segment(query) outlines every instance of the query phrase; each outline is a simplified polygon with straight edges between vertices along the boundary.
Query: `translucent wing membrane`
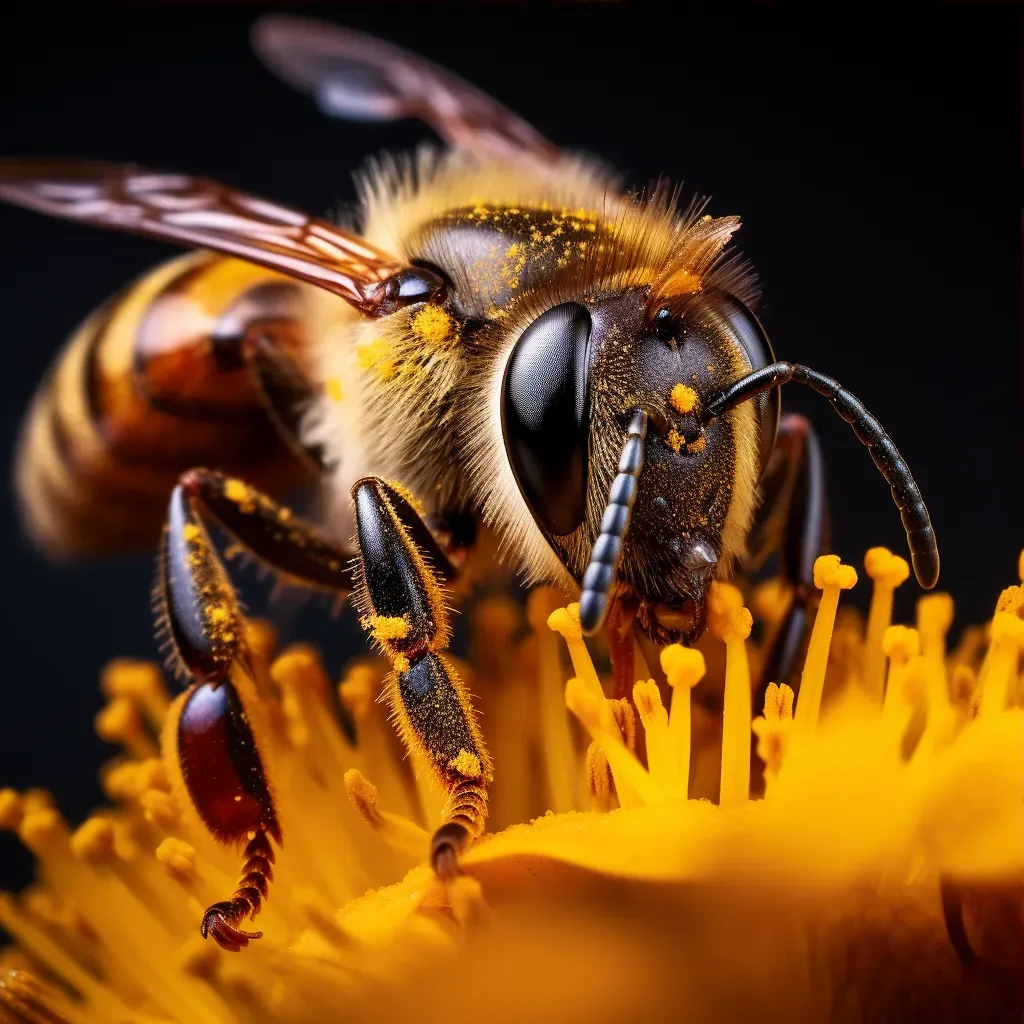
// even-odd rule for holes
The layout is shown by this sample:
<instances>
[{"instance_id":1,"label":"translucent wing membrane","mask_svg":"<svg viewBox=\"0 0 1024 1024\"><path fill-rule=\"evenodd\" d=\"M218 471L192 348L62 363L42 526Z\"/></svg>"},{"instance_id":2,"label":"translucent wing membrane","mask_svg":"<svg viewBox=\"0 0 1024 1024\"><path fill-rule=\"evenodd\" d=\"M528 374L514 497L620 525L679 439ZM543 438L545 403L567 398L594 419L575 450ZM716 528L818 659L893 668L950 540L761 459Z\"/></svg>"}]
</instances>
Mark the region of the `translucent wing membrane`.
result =
<instances>
[{"instance_id":1,"label":"translucent wing membrane","mask_svg":"<svg viewBox=\"0 0 1024 1024\"><path fill-rule=\"evenodd\" d=\"M453 147L465 149L487 159L513 159L527 157L548 161L558 160L559 149L501 104L456 76L419 57L367 35L313 19L288 16L267 16L257 21L252 34L253 47L266 66L295 89L314 96L322 110L329 115L354 120L385 121L408 117L423 120Z\"/></svg>"},{"instance_id":2,"label":"translucent wing membrane","mask_svg":"<svg viewBox=\"0 0 1024 1024\"><path fill-rule=\"evenodd\" d=\"M209 179L110 164L61 159L16 159L0 161L0 198L46 214L229 254L324 288L372 315L389 296L385 282L404 268L403 264L329 223L280 205L232 190Z\"/></svg>"}]
</instances>

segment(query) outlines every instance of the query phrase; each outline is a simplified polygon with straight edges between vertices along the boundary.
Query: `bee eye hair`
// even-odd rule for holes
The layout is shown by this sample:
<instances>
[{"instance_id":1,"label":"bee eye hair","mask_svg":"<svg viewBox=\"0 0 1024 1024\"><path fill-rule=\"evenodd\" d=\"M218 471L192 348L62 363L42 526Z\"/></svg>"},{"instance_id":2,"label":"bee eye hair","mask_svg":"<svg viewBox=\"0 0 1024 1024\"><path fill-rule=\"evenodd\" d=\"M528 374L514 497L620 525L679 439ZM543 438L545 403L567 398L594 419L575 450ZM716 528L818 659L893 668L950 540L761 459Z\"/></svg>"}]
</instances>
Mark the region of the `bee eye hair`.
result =
<instances>
[{"instance_id":1,"label":"bee eye hair","mask_svg":"<svg viewBox=\"0 0 1024 1024\"><path fill-rule=\"evenodd\" d=\"M584 519L586 500L588 424L588 348L591 331L591 316L583 305L571 301L546 310L527 327L513 349L507 365L502 388L501 417L506 452L520 490L538 524L555 536L570 534Z\"/></svg>"}]
</instances>

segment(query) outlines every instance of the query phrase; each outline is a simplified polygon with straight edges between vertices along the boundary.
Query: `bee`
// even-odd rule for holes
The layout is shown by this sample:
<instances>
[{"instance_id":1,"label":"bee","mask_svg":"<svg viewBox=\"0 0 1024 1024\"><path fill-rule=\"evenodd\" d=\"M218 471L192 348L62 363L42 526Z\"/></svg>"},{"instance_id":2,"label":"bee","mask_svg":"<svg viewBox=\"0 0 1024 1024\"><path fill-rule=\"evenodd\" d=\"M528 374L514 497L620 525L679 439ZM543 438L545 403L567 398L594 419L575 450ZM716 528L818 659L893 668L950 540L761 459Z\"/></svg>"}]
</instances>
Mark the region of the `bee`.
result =
<instances>
[{"instance_id":1,"label":"bee","mask_svg":"<svg viewBox=\"0 0 1024 1024\"><path fill-rule=\"evenodd\" d=\"M777 551L793 597L767 657L766 679L787 676L803 642L815 560L826 534L823 457L807 420L780 414L780 388L791 381L815 388L853 428L893 491L920 585L935 586L940 562L928 513L907 466L877 420L838 382L806 366L777 360L755 311L757 290L749 270L726 252L740 221L681 206L667 187L632 195L596 160L566 154L501 105L447 72L383 42L304 18L272 16L255 23L253 46L268 68L335 117L371 120L419 117L448 143L448 149L374 161L361 178L358 232L189 175L78 161L14 159L0 162L0 197L43 213L183 244L194 251L147 274L98 310L72 339L37 393L22 434L16 481L27 529L46 551L71 554L159 542L156 612L174 663L189 681L168 734L184 783L201 820L224 843L247 843L239 887L202 917L202 934L235 951L260 935L241 926L261 909L282 834L246 704L253 699L237 596L208 532L214 524L288 583L353 599L373 640L394 666L385 687L403 740L429 766L448 798L428 856L444 880L484 825L492 768L465 687L444 652L451 637L445 590L466 576L479 536L492 533L531 583L553 582L577 599L584 634L608 633L617 690L632 683L633 633L650 645L697 641L705 627L708 585ZM278 502L303 477L317 481L327 501L322 523L308 523Z\"/></svg>"}]
</instances>

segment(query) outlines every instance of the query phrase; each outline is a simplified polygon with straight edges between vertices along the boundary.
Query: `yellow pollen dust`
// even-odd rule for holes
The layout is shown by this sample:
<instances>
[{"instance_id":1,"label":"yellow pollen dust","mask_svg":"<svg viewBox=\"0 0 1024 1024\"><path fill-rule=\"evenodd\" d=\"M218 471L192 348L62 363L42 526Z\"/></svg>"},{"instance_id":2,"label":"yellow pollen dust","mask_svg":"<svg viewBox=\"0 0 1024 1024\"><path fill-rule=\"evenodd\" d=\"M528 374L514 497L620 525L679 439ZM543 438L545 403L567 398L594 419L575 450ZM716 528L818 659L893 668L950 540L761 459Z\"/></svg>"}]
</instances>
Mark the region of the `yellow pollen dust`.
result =
<instances>
[{"instance_id":1,"label":"yellow pollen dust","mask_svg":"<svg viewBox=\"0 0 1024 1024\"><path fill-rule=\"evenodd\" d=\"M666 297L690 294L700 290L701 280L698 276L685 269L681 269L672 274L658 289L659 294Z\"/></svg>"},{"instance_id":2,"label":"yellow pollen dust","mask_svg":"<svg viewBox=\"0 0 1024 1024\"><path fill-rule=\"evenodd\" d=\"M185 523L182 532L183 537L186 542L190 543L198 541L202 538L202 530L196 523Z\"/></svg>"},{"instance_id":3,"label":"yellow pollen dust","mask_svg":"<svg viewBox=\"0 0 1024 1024\"><path fill-rule=\"evenodd\" d=\"M440 344L449 338L452 333L453 323L451 316L440 306L433 304L427 304L413 316L411 323L411 327L416 336L429 344Z\"/></svg>"},{"instance_id":4,"label":"yellow pollen dust","mask_svg":"<svg viewBox=\"0 0 1024 1024\"><path fill-rule=\"evenodd\" d=\"M371 632L374 638L381 642L405 638L409 633L410 628L409 624L404 618L395 616L369 616L365 621L365 625Z\"/></svg>"},{"instance_id":5,"label":"yellow pollen dust","mask_svg":"<svg viewBox=\"0 0 1024 1024\"><path fill-rule=\"evenodd\" d=\"M331 377L325 383L325 391L328 397L332 402L339 403L342 401L343 393L340 380L336 377Z\"/></svg>"},{"instance_id":6,"label":"yellow pollen dust","mask_svg":"<svg viewBox=\"0 0 1024 1024\"><path fill-rule=\"evenodd\" d=\"M673 426L670 430L666 438L666 442L673 451L679 452L685 443L685 439Z\"/></svg>"},{"instance_id":7,"label":"yellow pollen dust","mask_svg":"<svg viewBox=\"0 0 1024 1024\"><path fill-rule=\"evenodd\" d=\"M482 768L480 760L477 756L470 752L462 749L457 756L449 761L449 767L453 769L460 774L469 778L478 778L482 773Z\"/></svg>"},{"instance_id":8,"label":"yellow pollen dust","mask_svg":"<svg viewBox=\"0 0 1024 1024\"><path fill-rule=\"evenodd\" d=\"M361 369L375 373L380 380L385 381L395 376L398 370L389 345L385 339L376 339L357 346L357 357Z\"/></svg>"},{"instance_id":9,"label":"yellow pollen dust","mask_svg":"<svg viewBox=\"0 0 1024 1024\"><path fill-rule=\"evenodd\" d=\"M677 412L683 415L693 412L699 404L699 395L692 387L683 383L676 383L673 388L670 395L670 403Z\"/></svg>"},{"instance_id":10,"label":"yellow pollen dust","mask_svg":"<svg viewBox=\"0 0 1024 1024\"><path fill-rule=\"evenodd\" d=\"M224 493L226 498L236 504L243 513L248 513L255 510L255 496L252 488L242 481L236 478L229 478L224 484Z\"/></svg>"}]
</instances>

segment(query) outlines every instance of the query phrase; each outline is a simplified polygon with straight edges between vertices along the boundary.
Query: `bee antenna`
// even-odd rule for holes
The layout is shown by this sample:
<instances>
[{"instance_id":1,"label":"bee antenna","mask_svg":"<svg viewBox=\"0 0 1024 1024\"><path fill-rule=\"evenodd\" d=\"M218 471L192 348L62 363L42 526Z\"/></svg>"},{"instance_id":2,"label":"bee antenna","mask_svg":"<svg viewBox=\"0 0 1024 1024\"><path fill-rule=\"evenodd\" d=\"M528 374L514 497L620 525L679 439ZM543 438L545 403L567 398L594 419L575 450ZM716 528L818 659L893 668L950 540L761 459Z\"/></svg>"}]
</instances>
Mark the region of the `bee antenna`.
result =
<instances>
[{"instance_id":1,"label":"bee antenna","mask_svg":"<svg viewBox=\"0 0 1024 1024\"><path fill-rule=\"evenodd\" d=\"M598 537L582 580L579 610L581 628L584 635L591 636L600 631L606 619L625 537L638 490L638 479L643 468L648 421L647 413L637 409L631 420L615 477L611 486Z\"/></svg>"},{"instance_id":2,"label":"bee antenna","mask_svg":"<svg viewBox=\"0 0 1024 1024\"><path fill-rule=\"evenodd\" d=\"M840 417L850 424L859 440L866 446L874 462L891 488L894 501L900 512L917 581L925 589L934 588L939 576L939 554L930 516L909 468L877 419L870 413L859 399L833 379L806 366L784 362L777 362L752 372L712 395L705 405L705 424L737 405L772 388L792 381L810 386L829 400Z\"/></svg>"}]
</instances>

